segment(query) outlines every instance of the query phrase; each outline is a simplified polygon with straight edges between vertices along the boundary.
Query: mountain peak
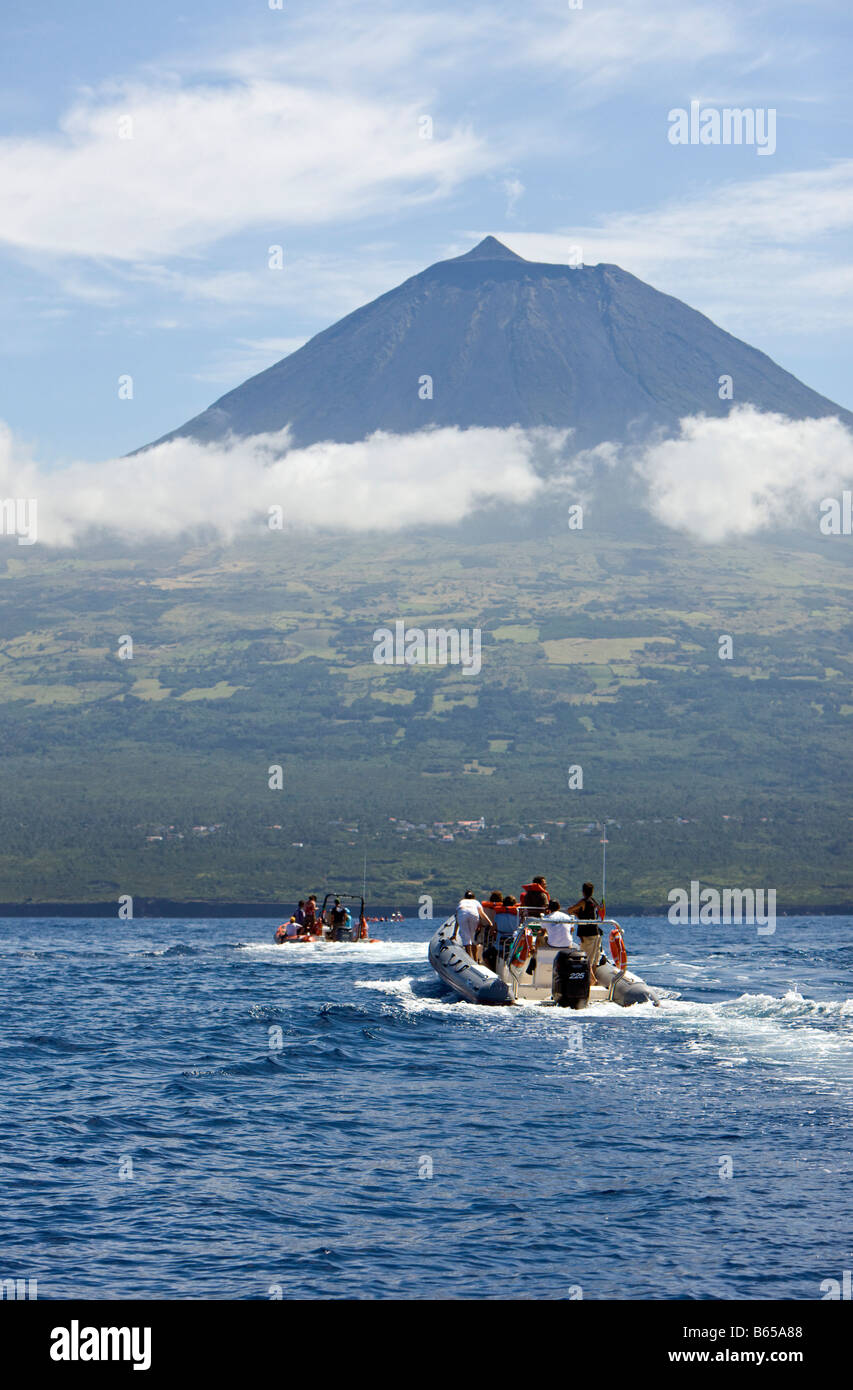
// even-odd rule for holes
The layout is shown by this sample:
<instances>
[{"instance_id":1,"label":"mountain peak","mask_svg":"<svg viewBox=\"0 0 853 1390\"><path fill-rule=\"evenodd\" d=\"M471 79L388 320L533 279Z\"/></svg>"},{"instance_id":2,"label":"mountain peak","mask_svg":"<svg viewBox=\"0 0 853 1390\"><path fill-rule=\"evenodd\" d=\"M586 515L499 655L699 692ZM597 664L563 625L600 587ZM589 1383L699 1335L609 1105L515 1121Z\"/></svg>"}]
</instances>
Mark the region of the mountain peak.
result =
<instances>
[{"instance_id":1,"label":"mountain peak","mask_svg":"<svg viewBox=\"0 0 853 1390\"><path fill-rule=\"evenodd\" d=\"M456 258L459 262L479 259L523 261L525 259L513 252L493 236L488 235L470 251Z\"/></svg>"},{"instance_id":2,"label":"mountain peak","mask_svg":"<svg viewBox=\"0 0 853 1390\"><path fill-rule=\"evenodd\" d=\"M853 427L853 415L805 387L761 353L725 333L693 309L612 265L583 269L525 260L490 235L462 256L440 261L329 327L294 352L220 398L210 408L164 438L184 436L206 441L276 432L288 425L297 448L324 441L356 442L378 432L409 435L431 427L571 429L573 449L591 448L603 442L637 442L660 430L675 432L686 415L728 415L730 400L717 395L723 370L737 383L737 402L798 419L835 415Z\"/></svg>"}]
</instances>

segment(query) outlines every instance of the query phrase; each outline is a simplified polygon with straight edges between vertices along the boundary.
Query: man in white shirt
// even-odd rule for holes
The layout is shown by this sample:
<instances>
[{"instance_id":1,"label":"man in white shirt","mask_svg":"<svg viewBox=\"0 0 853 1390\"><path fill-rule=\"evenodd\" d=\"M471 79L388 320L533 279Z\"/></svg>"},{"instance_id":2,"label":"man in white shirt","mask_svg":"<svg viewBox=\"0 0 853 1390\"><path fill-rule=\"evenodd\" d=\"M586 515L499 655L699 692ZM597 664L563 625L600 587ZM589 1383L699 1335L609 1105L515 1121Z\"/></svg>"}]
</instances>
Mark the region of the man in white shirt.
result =
<instances>
[{"instance_id":1,"label":"man in white shirt","mask_svg":"<svg viewBox=\"0 0 853 1390\"><path fill-rule=\"evenodd\" d=\"M461 899L456 910L457 929L458 939L470 957L477 963L479 948L476 942L476 935L479 924L491 928L491 920L484 911L482 905L471 890L467 890Z\"/></svg>"},{"instance_id":2,"label":"man in white shirt","mask_svg":"<svg viewBox=\"0 0 853 1390\"><path fill-rule=\"evenodd\" d=\"M572 934L573 918L561 910L560 903L552 899L549 903L548 912L541 919L541 927L547 935L547 944L551 947L562 948L574 945ZM544 944L544 936L540 933L539 940L540 944Z\"/></svg>"}]
</instances>

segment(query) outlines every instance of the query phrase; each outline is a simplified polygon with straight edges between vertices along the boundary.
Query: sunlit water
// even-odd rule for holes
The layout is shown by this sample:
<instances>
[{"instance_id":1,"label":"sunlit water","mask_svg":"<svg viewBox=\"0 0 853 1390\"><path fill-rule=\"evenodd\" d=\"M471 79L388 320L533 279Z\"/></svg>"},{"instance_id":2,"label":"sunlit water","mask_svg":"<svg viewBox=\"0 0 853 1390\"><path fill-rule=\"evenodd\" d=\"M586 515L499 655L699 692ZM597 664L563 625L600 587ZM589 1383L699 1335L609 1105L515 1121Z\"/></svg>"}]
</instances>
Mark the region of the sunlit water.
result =
<instances>
[{"instance_id":1,"label":"sunlit water","mask_svg":"<svg viewBox=\"0 0 853 1390\"><path fill-rule=\"evenodd\" d=\"M851 1268L851 1100L853 1096L853 919L780 919L775 936L759 938L754 927L676 928L661 920L624 920L632 968L667 995L661 1008L597 1006L582 1014L531 1007L486 1009L453 1000L427 965L428 923L380 924L381 944L274 947L274 921L156 922L29 921L0 923L0 966L5 987L0 1078L0 1278L36 1278L41 1298L497 1297L595 1298L820 1298L820 1282Z\"/></svg>"}]
</instances>

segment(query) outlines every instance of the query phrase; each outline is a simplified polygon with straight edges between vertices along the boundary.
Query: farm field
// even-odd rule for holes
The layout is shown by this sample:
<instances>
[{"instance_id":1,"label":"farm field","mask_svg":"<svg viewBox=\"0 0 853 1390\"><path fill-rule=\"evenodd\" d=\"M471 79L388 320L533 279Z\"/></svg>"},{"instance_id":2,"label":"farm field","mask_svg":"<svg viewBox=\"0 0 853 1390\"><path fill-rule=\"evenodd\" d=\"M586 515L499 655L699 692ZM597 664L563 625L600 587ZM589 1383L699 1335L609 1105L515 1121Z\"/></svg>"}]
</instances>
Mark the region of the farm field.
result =
<instances>
[{"instance_id":1,"label":"farm field","mask_svg":"<svg viewBox=\"0 0 853 1390\"><path fill-rule=\"evenodd\" d=\"M328 882L360 884L365 853L372 898L413 904L425 892L444 903L464 886L511 888L532 872L545 872L566 892L599 867L596 821L610 821L610 898L652 908L691 876L722 886L746 882L777 887L781 910L853 902L849 796L840 774L849 744L853 699L849 620L851 574L843 542L698 547L664 533L617 540L604 534L548 534L520 551L484 523L482 542L445 533L321 541L307 558L294 536L264 533L249 544L129 548L112 543L82 551L23 551L8 543L0 553L0 671L5 773L0 815L0 900L54 902L109 899L122 891L169 898L248 901L291 897ZM411 625L482 629L482 670L375 665L373 632L400 619ZM717 655L723 634L733 638L732 660ZM269 768L282 767L282 789L269 788ZM582 786L570 790L569 768L581 768ZM120 639L133 641L132 659L119 657Z\"/></svg>"}]
</instances>

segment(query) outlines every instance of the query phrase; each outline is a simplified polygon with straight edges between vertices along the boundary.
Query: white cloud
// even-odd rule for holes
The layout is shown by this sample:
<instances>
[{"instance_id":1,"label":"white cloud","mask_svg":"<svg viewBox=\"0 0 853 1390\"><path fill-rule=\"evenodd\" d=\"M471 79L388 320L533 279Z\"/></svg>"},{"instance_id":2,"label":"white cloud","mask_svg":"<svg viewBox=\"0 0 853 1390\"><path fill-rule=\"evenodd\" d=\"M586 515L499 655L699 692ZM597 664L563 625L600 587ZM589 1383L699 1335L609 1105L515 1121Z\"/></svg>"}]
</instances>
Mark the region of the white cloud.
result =
<instances>
[{"instance_id":1,"label":"white cloud","mask_svg":"<svg viewBox=\"0 0 853 1390\"><path fill-rule=\"evenodd\" d=\"M644 4L591 4L577 12L545 0L521 9L508 3L466 10L375 3L359 7L323 4L306 12L273 17L265 42L215 52L199 50L170 57L166 77L147 64L136 77L84 91L61 119L56 133L0 139L0 243L46 256L100 257L122 262L185 254L246 229L301 227L390 212L446 195L466 179L508 164L521 149L506 120L492 119L491 146L451 112L469 109L472 70L482 83L505 81L507 72L533 74L567 68L594 90L632 88L650 66L692 64L751 46L732 18L710 4L673 0ZM418 139L418 116L435 117L434 139ZM120 122L132 120L131 139L120 139Z\"/></svg>"},{"instance_id":2,"label":"white cloud","mask_svg":"<svg viewBox=\"0 0 853 1390\"><path fill-rule=\"evenodd\" d=\"M518 504L531 500L543 485L540 471L560 455L567 433L547 430L444 428L404 437L378 433L357 444L322 443L300 450L290 449L287 431L206 446L185 438L158 445L137 456L100 463L79 462L55 471L44 470L17 444L7 426L0 426L0 496L38 500L38 541L54 547L73 545L93 529L102 528L127 540L167 539L210 526L227 539L265 525L269 507L282 506L285 528L328 528L353 532L456 523L481 502L496 500Z\"/></svg>"},{"instance_id":3,"label":"white cloud","mask_svg":"<svg viewBox=\"0 0 853 1390\"><path fill-rule=\"evenodd\" d=\"M737 23L717 5L689 3L684 0L658 0L653 4L588 4L579 10L569 10L566 2L557 21L552 4L542 8L527 34L522 55L538 65L560 67L577 74L595 88L627 86L636 81L643 68L694 65L707 58L730 54L745 43Z\"/></svg>"},{"instance_id":4,"label":"white cloud","mask_svg":"<svg viewBox=\"0 0 853 1390\"><path fill-rule=\"evenodd\" d=\"M669 203L646 212L614 214L597 225L577 226L558 234L512 231L495 234L526 259L568 264L573 247L581 245L585 264L611 262L688 300L693 306L745 334L775 329L818 330L829 324L853 324L853 300L840 292L853 276L848 240L853 224L853 159L844 159L823 168L768 175L730 183L700 197Z\"/></svg>"},{"instance_id":5,"label":"white cloud","mask_svg":"<svg viewBox=\"0 0 853 1390\"><path fill-rule=\"evenodd\" d=\"M63 118L58 136L0 139L0 242L47 256L88 256L126 262L185 253L250 227L269 237L270 229L325 224L425 202L450 192L460 181L494 163L483 142L463 125L427 140L418 139L419 103L389 104L369 97L266 80L231 81L190 86L129 84L119 93L83 96ZM132 138L120 138L121 120L132 118Z\"/></svg>"},{"instance_id":6,"label":"white cloud","mask_svg":"<svg viewBox=\"0 0 853 1390\"><path fill-rule=\"evenodd\" d=\"M747 406L733 410L727 417L692 417L682 420L680 437L655 443L646 449L633 466L649 487L649 508L662 523L708 542L718 542L772 528L781 530L813 522L817 534L820 501L839 494L853 479L853 435L835 417L797 421Z\"/></svg>"},{"instance_id":7,"label":"white cloud","mask_svg":"<svg viewBox=\"0 0 853 1390\"><path fill-rule=\"evenodd\" d=\"M379 75L398 90L421 82L470 76L472 59L486 72L513 69L569 71L597 89L630 87L644 79L648 66L677 65L683 71L708 59L743 51L745 63L756 65L755 47L738 16L722 12L719 5L696 0L625 0L621 3L588 0L583 9L570 9L568 0L530 0L522 7L510 0L471 7L407 7L399 0L367 2L356 6L320 5L293 17L285 43L248 46L221 60L226 70L242 75L272 74L284 76L296 70L326 82L332 77L373 87Z\"/></svg>"},{"instance_id":8,"label":"white cloud","mask_svg":"<svg viewBox=\"0 0 853 1390\"><path fill-rule=\"evenodd\" d=\"M147 285L173 301L177 297L191 303L214 306L218 309L241 312L263 306L307 312L312 317L335 319L355 309L423 269L422 265L401 260L392 252L378 248L354 246L346 260L338 256L314 254L291 257L285 243L283 270L267 269L267 244L259 244L256 268L233 271L208 270L198 267L137 264L120 270L116 277L129 291Z\"/></svg>"},{"instance_id":9,"label":"white cloud","mask_svg":"<svg viewBox=\"0 0 853 1390\"><path fill-rule=\"evenodd\" d=\"M503 188L507 198L506 213L507 217L514 217L517 205L525 191L525 186L518 178L511 178L503 181Z\"/></svg>"},{"instance_id":10,"label":"white cloud","mask_svg":"<svg viewBox=\"0 0 853 1390\"><path fill-rule=\"evenodd\" d=\"M655 440L641 449L607 443L571 456L568 431L448 427L400 437L380 432L356 444L320 443L304 449L291 449L287 431L205 445L186 438L155 446L140 455L97 463L79 462L55 471L42 468L0 423L0 497L38 500L38 541L49 546L73 546L100 529L129 541L173 539L211 527L226 541L266 526L270 507L282 507L284 529L366 532L455 524L483 503L555 505L567 496L593 498L597 481L625 469L644 484L646 509L662 523L708 544L813 523L817 535L820 502L853 484L853 435L835 418L795 421L745 405L725 417L694 416L683 419L677 438Z\"/></svg>"}]
</instances>

